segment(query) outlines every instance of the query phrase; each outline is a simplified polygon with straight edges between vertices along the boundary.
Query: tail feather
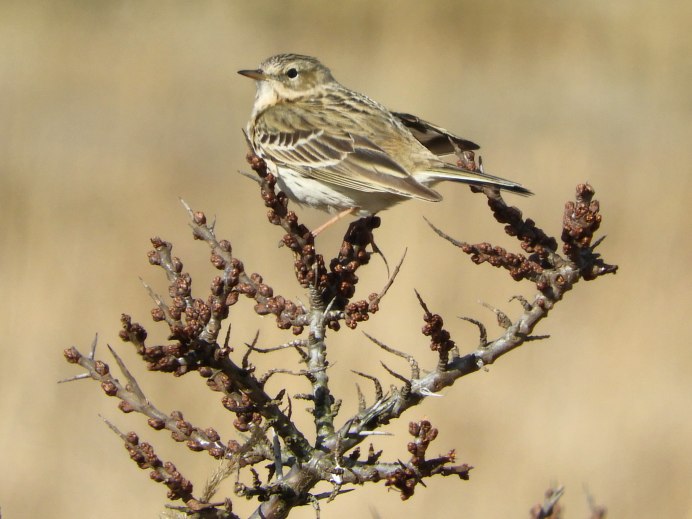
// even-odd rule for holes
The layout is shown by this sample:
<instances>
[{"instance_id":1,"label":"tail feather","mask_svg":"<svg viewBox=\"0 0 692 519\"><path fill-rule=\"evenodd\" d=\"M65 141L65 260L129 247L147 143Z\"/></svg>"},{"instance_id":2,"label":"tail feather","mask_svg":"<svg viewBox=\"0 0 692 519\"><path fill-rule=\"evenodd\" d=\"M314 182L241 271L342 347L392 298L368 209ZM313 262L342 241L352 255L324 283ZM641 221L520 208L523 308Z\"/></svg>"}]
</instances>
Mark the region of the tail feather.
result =
<instances>
[{"instance_id":1,"label":"tail feather","mask_svg":"<svg viewBox=\"0 0 692 519\"><path fill-rule=\"evenodd\" d=\"M425 185L433 185L440 181L447 180L478 186L492 186L526 196L534 194L519 183L481 172L469 170L451 165L445 164L436 169L424 172L420 172L415 175L416 180Z\"/></svg>"}]
</instances>

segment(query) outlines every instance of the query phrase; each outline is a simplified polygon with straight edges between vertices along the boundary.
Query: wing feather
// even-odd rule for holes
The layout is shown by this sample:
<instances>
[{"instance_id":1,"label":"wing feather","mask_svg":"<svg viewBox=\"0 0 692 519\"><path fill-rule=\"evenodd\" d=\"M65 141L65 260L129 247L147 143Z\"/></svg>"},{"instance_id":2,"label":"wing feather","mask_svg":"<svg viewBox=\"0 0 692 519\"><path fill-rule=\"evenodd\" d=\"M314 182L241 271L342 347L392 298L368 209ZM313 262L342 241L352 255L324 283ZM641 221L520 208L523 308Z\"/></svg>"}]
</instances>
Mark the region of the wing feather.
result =
<instances>
[{"instance_id":1,"label":"wing feather","mask_svg":"<svg viewBox=\"0 0 692 519\"><path fill-rule=\"evenodd\" d=\"M424 146L433 153L438 156L443 155L453 154L455 151L453 143L463 151L468 150L476 150L481 147L474 142L461 138L445 129L411 114L394 112L392 114L402 123L407 127L414 137Z\"/></svg>"},{"instance_id":2,"label":"wing feather","mask_svg":"<svg viewBox=\"0 0 692 519\"><path fill-rule=\"evenodd\" d=\"M364 192L386 192L433 201L442 199L438 193L416 181L407 170L371 140L329 122L329 118L323 117L311 124L309 113L295 105L283 104L268 109L259 116L255 125L253 139L258 139L261 153L277 164L308 177L337 186Z\"/></svg>"}]
</instances>

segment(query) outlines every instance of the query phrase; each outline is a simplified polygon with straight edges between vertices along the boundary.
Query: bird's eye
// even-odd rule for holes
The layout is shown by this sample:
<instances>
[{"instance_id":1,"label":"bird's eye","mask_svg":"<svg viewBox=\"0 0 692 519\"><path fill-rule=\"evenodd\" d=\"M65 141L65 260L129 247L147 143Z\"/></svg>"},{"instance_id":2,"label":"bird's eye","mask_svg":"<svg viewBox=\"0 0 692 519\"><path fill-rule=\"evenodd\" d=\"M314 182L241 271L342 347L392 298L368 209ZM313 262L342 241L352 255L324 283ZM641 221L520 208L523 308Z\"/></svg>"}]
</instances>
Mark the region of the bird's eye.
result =
<instances>
[{"instance_id":1,"label":"bird's eye","mask_svg":"<svg viewBox=\"0 0 692 519\"><path fill-rule=\"evenodd\" d=\"M287 77L288 77L292 79L298 76L298 72L296 68L290 68L286 73Z\"/></svg>"}]
</instances>

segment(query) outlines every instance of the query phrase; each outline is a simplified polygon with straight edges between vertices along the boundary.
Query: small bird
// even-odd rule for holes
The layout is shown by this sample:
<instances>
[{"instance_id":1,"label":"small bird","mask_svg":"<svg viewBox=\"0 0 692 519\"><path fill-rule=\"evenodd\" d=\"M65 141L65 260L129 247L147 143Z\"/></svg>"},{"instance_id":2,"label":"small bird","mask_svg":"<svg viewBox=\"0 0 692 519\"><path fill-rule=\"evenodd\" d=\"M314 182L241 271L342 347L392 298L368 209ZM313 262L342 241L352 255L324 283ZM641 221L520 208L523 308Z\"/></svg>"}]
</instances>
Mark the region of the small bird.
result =
<instances>
[{"instance_id":1,"label":"small bird","mask_svg":"<svg viewBox=\"0 0 692 519\"><path fill-rule=\"evenodd\" d=\"M392 112L369 97L344 87L334 79L329 69L314 57L292 54L279 54L266 59L258 69L237 71L242 75L255 80L257 89L253 108L247 128L247 135L255 154L262 158L276 177L279 188L296 202L335 213L363 216L372 215L411 198L438 202L443 197L430 187L440 181L449 180L479 186L491 186L522 194L532 194L527 189L514 182L447 163L440 156L455 152L478 149L476 144L458 137L441 128L409 114Z\"/></svg>"}]
</instances>

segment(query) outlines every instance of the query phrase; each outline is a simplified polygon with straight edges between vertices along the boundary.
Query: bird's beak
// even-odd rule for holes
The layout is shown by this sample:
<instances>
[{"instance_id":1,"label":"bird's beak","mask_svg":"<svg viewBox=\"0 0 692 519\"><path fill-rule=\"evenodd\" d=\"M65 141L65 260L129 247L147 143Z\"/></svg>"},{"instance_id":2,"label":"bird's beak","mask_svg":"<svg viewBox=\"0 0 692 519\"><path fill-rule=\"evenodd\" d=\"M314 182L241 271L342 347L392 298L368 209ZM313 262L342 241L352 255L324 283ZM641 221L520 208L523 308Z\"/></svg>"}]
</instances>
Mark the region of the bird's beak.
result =
<instances>
[{"instance_id":1,"label":"bird's beak","mask_svg":"<svg viewBox=\"0 0 692 519\"><path fill-rule=\"evenodd\" d=\"M243 76L257 80L263 80L267 79L267 75L260 69L253 70L241 70L237 73Z\"/></svg>"}]
</instances>

